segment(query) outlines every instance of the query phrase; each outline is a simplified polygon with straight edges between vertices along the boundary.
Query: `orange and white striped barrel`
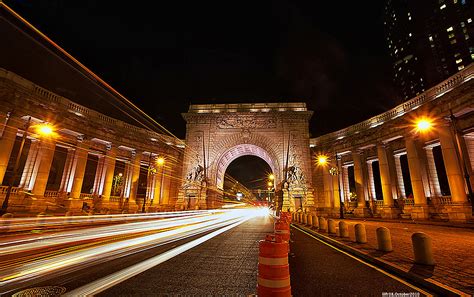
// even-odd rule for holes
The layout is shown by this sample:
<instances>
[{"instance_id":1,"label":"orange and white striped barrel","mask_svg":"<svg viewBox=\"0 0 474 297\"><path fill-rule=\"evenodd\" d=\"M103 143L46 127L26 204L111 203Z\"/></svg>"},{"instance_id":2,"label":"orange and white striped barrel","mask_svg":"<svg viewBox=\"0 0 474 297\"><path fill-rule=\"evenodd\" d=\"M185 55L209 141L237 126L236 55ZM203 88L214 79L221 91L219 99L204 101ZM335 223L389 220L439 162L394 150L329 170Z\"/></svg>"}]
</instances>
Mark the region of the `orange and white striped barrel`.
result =
<instances>
[{"instance_id":1,"label":"orange and white striped barrel","mask_svg":"<svg viewBox=\"0 0 474 297\"><path fill-rule=\"evenodd\" d=\"M265 239L259 242L259 252L258 275L258 286L257 290L258 296L274 296L278 297L291 296L291 291L288 258L288 242L283 241L281 237L277 235L267 235Z\"/></svg>"},{"instance_id":2,"label":"orange and white striped barrel","mask_svg":"<svg viewBox=\"0 0 474 297\"><path fill-rule=\"evenodd\" d=\"M290 224L291 222L291 213L289 212L282 212L280 215L280 219L278 219L286 222L286 223Z\"/></svg>"},{"instance_id":3,"label":"orange and white striped barrel","mask_svg":"<svg viewBox=\"0 0 474 297\"><path fill-rule=\"evenodd\" d=\"M288 223L284 221L280 220L276 220L274 224L274 231L275 235L279 235L284 241L289 242L290 238L290 228Z\"/></svg>"}]
</instances>

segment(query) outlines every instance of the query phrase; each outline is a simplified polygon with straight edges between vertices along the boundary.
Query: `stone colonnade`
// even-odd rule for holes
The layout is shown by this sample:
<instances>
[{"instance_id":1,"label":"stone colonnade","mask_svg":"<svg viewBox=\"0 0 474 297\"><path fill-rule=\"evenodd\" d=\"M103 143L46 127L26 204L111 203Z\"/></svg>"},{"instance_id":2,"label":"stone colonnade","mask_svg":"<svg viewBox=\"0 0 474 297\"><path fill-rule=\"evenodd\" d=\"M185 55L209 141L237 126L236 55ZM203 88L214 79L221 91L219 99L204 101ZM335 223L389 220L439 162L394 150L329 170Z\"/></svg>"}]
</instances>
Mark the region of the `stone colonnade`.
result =
<instances>
[{"instance_id":1,"label":"stone colonnade","mask_svg":"<svg viewBox=\"0 0 474 297\"><path fill-rule=\"evenodd\" d=\"M167 155L158 151L151 152L127 147L95 138L84 139L84 135L74 138L58 132L55 137L38 136L30 127L27 133L27 141L29 145L24 147L23 154L24 163L17 172L19 182L15 184L9 200L9 211L32 212L38 212L48 210L62 212L70 211L74 212L87 211L135 212L142 209L143 201L146 201L146 209L157 210L165 210L174 208L174 198L169 196L177 191L169 188L177 186L178 182L173 180L171 162L166 162ZM20 147L14 145L25 132L26 116L20 117L8 113L1 127L0 144L0 177L1 187L0 198L4 198L13 172L6 176L8 168L12 169ZM59 189L47 190L54 157L60 147L67 151L60 179ZM87 165L91 166L93 162L90 157L95 155L98 161L96 165L94 180L92 190L83 188ZM138 196L140 174L140 168L146 172L146 194ZM114 197L112 189L118 175L121 179L121 192ZM126 164L124 170L118 174L116 169L117 159ZM157 164L155 159L160 156L165 158L165 163L161 165Z\"/></svg>"},{"instance_id":2,"label":"stone colonnade","mask_svg":"<svg viewBox=\"0 0 474 297\"><path fill-rule=\"evenodd\" d=\"M469 182L473 182L472 177L474 154L474 144L472 132L465 132L457 136L452 124L446 121L432 129L429 136L408 132L404 135L375 144L347 150L339 154L338 164L333 159L328 165L316 167L317 175L323 182L324 194L320 200L318 210L331 216L339 216L339 201L343 201L346 215L359 217L368 217L425 219L442 219L451 221L464 222L469 221L472 217L472 207L468 195L468 188L466 174L470 177ZM450 191L442 193L440 186L444 182ZM338 168L338 174L329 175L329 168ZM437 147L441 153L435 158L435 151ZM375 191L375 185L378 178L379 191ZM374 166L378 167L378 174L375 174ZM455 143L458 138L459 146ZM445 176L444 181L440 177Z\"/></svg>"}]
</instances>

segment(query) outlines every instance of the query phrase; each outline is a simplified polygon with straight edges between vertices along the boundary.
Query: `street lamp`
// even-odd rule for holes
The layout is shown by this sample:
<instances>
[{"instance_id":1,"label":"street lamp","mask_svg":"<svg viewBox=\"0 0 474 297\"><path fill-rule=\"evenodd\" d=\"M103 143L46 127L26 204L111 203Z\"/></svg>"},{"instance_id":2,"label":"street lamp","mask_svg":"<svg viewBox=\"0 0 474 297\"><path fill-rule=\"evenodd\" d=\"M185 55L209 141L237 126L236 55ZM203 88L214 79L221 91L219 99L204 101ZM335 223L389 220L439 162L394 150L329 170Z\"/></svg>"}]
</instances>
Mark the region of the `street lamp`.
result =
<instances>
[{"instance_id":1,"label":"street lamp","mask_svg":"<svg viewBox=\"0 0 474 297\"><path fill-rule=\"evenodd\" d=\"M23 152L24 146L28 133L31 123L31 117L29 117L25 125L25 129L22 138L19 149L16 159L14 167L12 176L10 178L6 194L0 210L0 215L7 213L9 201L14 181L15 181L18 175L18 171L20 163L21 156ZM41 136L45 137L49 137L54 136L55 131L53 126L47 123L44 123L33 126L33 127L37 133Z\"/></svg>"},{"instance_id":2,"label":"street lamp","mask_svg":"<svg viewBox=\"0 0 474 297\"><path fill-rule=\"evenodd\" d=\"M425 117L421 117L415 121L416 131L419 132L427 132L431 130L433 126L433 120L429 118Z\"/></svg>"},{"instance_id":3,"label":"street lamp","mask_svg":"<svg viewBox=\"0 0 474 297\"><path fill-rule=\"evenodd\" d=\"M317 161L318 165L322 166L326 165L328 161L328 157L325 155L320 155L318 156L317 157Z\"/></svg>"}]
</instances>

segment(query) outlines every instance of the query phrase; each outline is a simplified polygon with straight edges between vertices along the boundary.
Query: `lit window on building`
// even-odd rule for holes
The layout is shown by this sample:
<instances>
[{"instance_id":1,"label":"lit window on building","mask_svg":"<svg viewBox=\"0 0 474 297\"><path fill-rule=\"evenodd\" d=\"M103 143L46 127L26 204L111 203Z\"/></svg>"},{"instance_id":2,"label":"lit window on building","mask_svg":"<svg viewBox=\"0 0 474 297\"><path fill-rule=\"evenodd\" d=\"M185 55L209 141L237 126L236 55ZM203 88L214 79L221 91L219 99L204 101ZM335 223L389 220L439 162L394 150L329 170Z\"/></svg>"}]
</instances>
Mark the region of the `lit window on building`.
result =
<instances>
[{"instance_id":1,"label":"lit window on building","mask_svg":"<svg viewBox=\"0 0 474 297\"><path fill-rule=\"evenodd\" d=\"M453 2L455 5L458 1L457 0L453 0Z\"/></svg>"},{"instance_id":2,"label":"lit window on building","mask_svg":"<svg viewBox=\"0 0 474 297\"><path fill-rule=\"evenodd\" d=\"M444 4L440 6L440 10L445 9L446 8L446 4Z\"/></svg>"},{"instance_id":3,"label":"lit window on building","mask_svg":"<svg viewBox=\"0 0 474 297\"><path fill-rule=\"evenodd\" d=\"M474 60L474 54L471 53L471 59Z\"/></svg>"},{"instance_id":4,"label":"lit window on building","mask_svg":"<svg viewBox=\"0 0 474 297\"><path fill-rule=\"evenodd\" d=\"M452 44L456 44L457 40L456 42L456 39L454 39L449 42Z\"/></svg>"},{"instance_id":5,"label":"lit window on building","mask_svg":"<svg viewBox=\"0 0 474 297\"><path fill-rule=\"evenodd\" d=\"M432 42L433 42L433 37L431 36L429 36L429 41Z\"/></svg>"},{"instance_id":6,"label":"lit window on building","mask_svg":"<svg viewBox=\"0 0 474 297\"><path fill-rule=\"evenodd\" d=\"M458 70L460 70L464 69L464 65L460 65L459 67L458 65Z\"/></svg>"},{"instance_id":7,"label":"lit window on building","mask_svg":"<svg viewBox=\"0 0 474 297\"><path fill-rule=\"evenodd\" d=\"M458 64L462 62L462 59L457 59L456 62L456 64Z\"/></svg>"},{"instance_id":8,"label":"lit window on building","mask_svg":"<svg viewBox=\"0 0 474 297\"><path fill-rule=\"evenodd\" d=\"M465 27L465 23L463 22L460 23L461 27Z\"/></svg>"},{"instance_id":9,"label":"lit window on building","mask_svg":"<svg viewBox=\"0 0 474 297\"><path fill-rule=\"evenodd\" d=\"M469 23L473 22L472 21L472 18L468 18L467 21Z\"/></svg>"},{"instance_id":10,"label":"lit window on building","mask_svg":"<svg viewBox=\"0 0 474 297\"><path fill-rule=\"evenodd\" d=\"M469 35L467 33L465 36L465 40L468 40L469 39Z\"/></svg>"},{"instance_id":11,"label":"lit window on building","mask_svg":"<svg viewBox=\"0 0 474 297\"><path fill-rule=\"evenodd\" d=\"M447 27L447 32L449 32L453 31L453 27L452 26L448 28Z\"/></svg>"},{"instance_id":12,"label":"lit window on building","mask_svg":"<svg viewBox=\"0 0 474 297\"><path fill-rule=\"evenodd\" d=\"M412 35L412 33L409 33L409 37L413 36Z\"/></svg>"},{"instance_id":13,"label":"lit window on building","mask_svg":"<svg viewBox=\"0 0 474 297\"><path fill-rule=\"evenodd\" d=\"M454 33L450 33L448 36L449 40L450 39L455 37L455 34Z\"/></svg>"}]
</instances>

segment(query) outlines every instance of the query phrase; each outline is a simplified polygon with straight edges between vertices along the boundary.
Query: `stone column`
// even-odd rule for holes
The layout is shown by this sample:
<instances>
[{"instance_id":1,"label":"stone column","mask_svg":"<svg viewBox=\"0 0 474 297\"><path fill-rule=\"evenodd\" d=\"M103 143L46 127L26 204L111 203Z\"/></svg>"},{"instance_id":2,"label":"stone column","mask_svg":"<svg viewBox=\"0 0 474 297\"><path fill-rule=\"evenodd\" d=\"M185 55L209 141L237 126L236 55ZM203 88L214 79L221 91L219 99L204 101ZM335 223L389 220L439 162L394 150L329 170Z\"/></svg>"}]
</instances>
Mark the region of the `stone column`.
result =
<instances>
[{"instance_id":1,"label":"stone column","mask_svg":"<svg viewBox=\"0 0 474 297\"><path fill-rule=\"evenodd\" d=\"M112 146L106 153L106 155L104 165L104 182L102 194L102 202L106 202L105 203L107 206L110 201L110 197L111 193L114 174L116 158L116 147Z\"/></svg>"},{"instance_id":2,"label":"stone column","mask_svg":"<svg viewBox=\"0 0 474 297\"><path fill-rule=\"evenodd\" d=\"M365 197L366 197L365 184L363 170L362 157L360 152L356 152L352 154L354 163L354 175L356 188L357 200L357 207L354 211L354 215L360 217L364 217L369 215L368 210L366 206Z\"/></svg>"},{"instance_id":3,"label":"stone column","mask_svg":"<svg viewBox=\"0 0 474 297\"><path fill-rule=\"evenodd\" d=\"M453 202L467 202L467 197L465 189L465 184L462 172L457 154L453 136L451 132L449 127L445 126L439 126L438 129L439 133L438 133L441 145L442 153L447 176Z\"/></svg>"},{"instance_id":4,"label":"stone column","mask_svg":"<svg viewBox=\"0 0 474 297\"><path fill-rule=\"evenodd\" d=\"M22 172L22 174L20 182L19 187L24 189L25 190L32 190L34 184L34 180L32 180L33 173L37 174L34 170L39 151L40 145L40 141L36 140L38 139L33 139L31 142L28 153L26 162Z\"/></svg>"},{"instance_id":5,"label":"stone column","mask_svg":"<svg viewBox=\"0 0 474 297\"><path fill-rule=\"evenodd\" d=\"M87 162L88 156L88 151L90 143L86 141L82 141L77 145L73 159L73 163L71 177L71 182L70 190L70 201L68 209L71 211L81 209L82 207L82 201L80 198Z\"/></svg>"},{"instance_id":6,"label":"stone column","mask_svg":"<svg viewBox=\"0 0 474 297\"><path fill-rule=\"evenodd\" d=\"M428 146L430 147L425 147L426 154L429 173L429 177L431 189L431 193L432 193L437 197L438 197L442 196L437 172L434 159L433 150L433 146Z\"/></svg>"},{"instance_id":7,"label":"stone column","mask_svg":"<svg viewBox=\"0 0 474 297\"><path fill-rule=\"evenodd\" d=\"M441 126L437 128L442 151L443 158L451 194L452 205L446 205L445 207L447 210L450 221L454 221L465 222L471 218L471 208L468 202L466 191L466 186L456 148L454 137L449 126Z\"/></svg>"},{"instance_id":8,"label":"stone column","mask_svg":"<svg viewBox=\"0 0 474 297\"><path fill-rule=\"evenodd\" d=\"M332 190L333 204L333 216L335 217L339 217L340 211L340 197L342 193L339 192L340 188L339 177L340 172L339 171L337 175L331 175L332 181L332 186L333 192ZM334 164L336 168L337 168L337 164Z\"/></svg>"},{"instance_id":9,"label":"stone column","mask_svg":"<svg viewBox=\"0 0 474 297\"><path fill-rule=\"evenodd\" d=\"M46 188L51 167L55 150L55 143L52 139L48 139L44 138L46 139L41 140L40 147L34 173L33 172L32 180L34 180L34 184L32 190L32 194L37 197L33 202L31 206L31 211L44 211L46 207L44 198L43 199Z\"/></svg>"},{"instance_id":10,"label":"stone column","mask_svg":"<svg viewBox=\"0 0 474 297\"><path fill-rule=\"evenodd\" d=\"M375 184L374 176L373 173L373 169L372 165L375 160L370 160L366 162L367 166L368 180L367 182L369 194L369 201L375 201L375 200L380 197L376 197Z\"/></svg>"},{"instance_id":11,"label":"stone column","mask_svg":"<svg viewBox=\"0 0 474 297\"><path fill-rule=\"evenodd\" d=\"M165 165L162 165L157 167L155 176L154 193L154 204L157 205L163 205L163 186L162 184L164 180L165 169Z\"/></svg>"},{"instance_id":12,"label":"stone column","mask_svg":"<svg viewBox=\"0 0 474 297\"><path fill-rule=\"evenodd\" d=\"M329 167L326 165L319 165L320 169L322 172L323 184L324 194L323 211L327 213L331 213L332 209L333 199L332 177L329 172Z\"/></svg>"},{"instance_id":13,"label":"stone column","mask_svg":"<svg viewBox=\"0 0 474 297\"><path fill-rule=\"evenodd\" d=\"M163 172L162 186L161 191L162 196L161 197L162 204L165 205L169 204L170 199L170 195L171 191L170 192L171 182L171 176L170 174L171 170L172 169L165 165Z\"/></svg>"},{"instance_id":14,"label":"stone column","mask_svg":"<svg viewBox=\"0 0 474 297\"><path fill-rule=\"evenodd\" d=\"M422 164L420 159L419 152L418 144L416 140L409 137L405 138L405 140L410 176L414 198L414 205L411 210L411 215L413 219L426 219L429 217L429 213L425 191L423 183L422 170ZM410 207L405 206L405 208L407 211Z\"/></svg>"},{"instance_id":15,"label":"stone column","mask_svg":"<svg viewBox=\"0 0 474 297\"><path fill-rule=\"evenodd\" d=\"M394 202L392 188L392 178L390 172L391 172L389 162L388 155L386 146L381 145L377 145L377 153L379 161L379 167L382 189L384 206L382 212L382 217L387 218L394 218L398 217L398 210L394 206Z\"/></svg>"},{"instance_id":16,"label":"stone column","mask_svg":"<svg viewBox=\"0 0 474 297\"><path fill-rule=\"evenodd\" d=\"M379 167L380 175L382 190L384 206L387 207L393 207L394 203L392 192L392 187L391 180L390 171L387 153L386 147L382 145L377 145L377 154L379 162Z\"/></svg>"},{"instance_id":17,"label":"stone column","mask_svg":"<svg viewBox=\"0 0 474 297\"><path fill-rule=\"evenodd\" d=\"M103 191L104 182L106 170L105 172L106 155L99 155L98 158L95 176L94 182L93 193L95 195L102 195Z\"/></svg>"},{"instance_id":18,"label":"stone column","mask_svg":"<svg viewBox=\"0 0 474 297\"><path fill-rule=\"evenodd\" d=\"M68 148L68 150L65 163L59 190L59 192L69 192L70 190L70 186L69 186L72 180L74 172L73 173L74 161L74 157L77 151L73 148Z\"/></svg>"},{"instance_id":19,"label":"stone column","mask_svg":"<svg viewBox=\"0 0 474 297\"><path fill-rule=\"evenodd\" d=\"M136 202L137 193L138 189L138 185L140 172L140 163L142 159L142 152L138 150L132 160L131 171L130 189L129 198L129 211L136 211L139 207Z\"/></svg>"},{"instance_id":20,"label":"stone column","mask_svg":"<svg viewBox=\"0 0 474 297\"><path fill-rule=\"evenodd\" d=\"M342 166L342 170L341 175L342 173L342 177L343 183L342 181L344 191L343 192L344 201L349 201L350 195L349 177L348 170L348 166Z\"/></svg>"},{"instance_id":21,"label":"stone column","mask_svg":"<svg viewBox=\"0 0 474 297\"><path fill-rule=\"evenodd\" d=\"M461 139L465 148L466 154L465 154L467 159L466 162L466 167L468 167L470 178L471 188L474 189L474 137L472 136L473 132L463 136Z\"/></svg>"},{"instance_id":22,"label":"stone column","mask_svg":"<svg viewBox=\"0 0 474 297\"><path fill-rule=\"evenodd\" d=\"M401 164L401 159L400 161L401 154L400 156L399 154L394 156L395 158L395 165L397 181L399 196L399 197L403 199L406 198L405 189Z\"/></svg>"},{"instance_id":23,"label":"stone column","mask_svg":"<svg viewBox=\"0 0 474 297\"><path fill-rule=\"evenodd\" d=\"M3 132L0 139L0 183L3 185L8 185L8 181L3 181L8 165L11 153L15 142L16 136L18 130L18 126L21 125L22 119L16 118L9 116L5 123L2 126Z\"/></svg>"}]
</instances>

